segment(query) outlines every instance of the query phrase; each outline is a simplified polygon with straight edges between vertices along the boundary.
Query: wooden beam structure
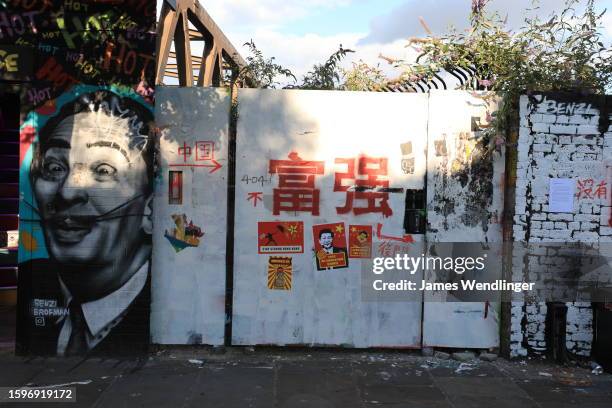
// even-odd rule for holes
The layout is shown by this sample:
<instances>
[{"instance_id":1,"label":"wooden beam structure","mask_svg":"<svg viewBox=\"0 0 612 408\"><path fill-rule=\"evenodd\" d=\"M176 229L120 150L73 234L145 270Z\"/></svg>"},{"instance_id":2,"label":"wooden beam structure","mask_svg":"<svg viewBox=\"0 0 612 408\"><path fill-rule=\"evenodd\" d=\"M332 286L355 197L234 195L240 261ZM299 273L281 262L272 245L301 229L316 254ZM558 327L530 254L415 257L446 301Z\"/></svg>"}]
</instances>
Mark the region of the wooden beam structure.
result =
<instances>
[{"instance_id":1,"label":"wooden beam structure","mask_svg":"<svg viewBox=\"0 0 612 408\"><path fill-rule=\"evenodd\" d=\"M156 84L163 84L164 77L178 78L180 86L188 87L195 86L221 86L228 72L233 79L238 78L238 72L247 64L229 40L197 0L164 0L157 29L157 47ZM191 45L192 41L203 42L203 52L201 56L191 55ZM176 63L169 63L169 59L174 59ZM174 52L170 49L174 41Z\"/></svg>"}]
</instances>

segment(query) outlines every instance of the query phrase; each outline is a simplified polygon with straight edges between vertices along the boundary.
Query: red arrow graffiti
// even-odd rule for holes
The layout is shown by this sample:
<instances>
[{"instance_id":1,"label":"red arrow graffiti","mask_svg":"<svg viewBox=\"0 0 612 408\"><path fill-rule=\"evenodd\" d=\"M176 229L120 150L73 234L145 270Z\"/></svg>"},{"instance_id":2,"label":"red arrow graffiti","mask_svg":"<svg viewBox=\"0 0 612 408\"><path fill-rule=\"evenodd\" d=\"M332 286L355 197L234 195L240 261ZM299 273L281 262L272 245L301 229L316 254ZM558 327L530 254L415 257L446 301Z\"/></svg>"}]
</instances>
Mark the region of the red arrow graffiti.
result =
<instances>
[{"instance_id":1,"label":"red arrow graffiti","mask_svg":"<svg viewBox=\"0 0 612 408\"><path fill-rule=\"evenodd\" d=\"M261 197L263 194L263 192L250 192L252 193L248 193L247 201L253 200L253 203L254 207L257 207L257 203L258 201L262 201L263 203L263 198Z\"/></svg>"},{"instance_id":2,"label":"red arrow graffiti","mask_svg":"<svg viewBox=\"0 0 612 408\"><path fill-rule=\"evenodd\" d=\"M187 167L206 168L212 168L212 170L208 173L211 174L222 168L222 165L215 160L209 160L213 163L211 164L203 164L199 165L191 164L170 164L169 167Z\"/></svg>"},{"instance_id":3,"label":"red arrow graffiti","mask_svg":"<svg viewBox=\"0 0 612 408\"><path fill-rule=\"evenodd\" d=\"M415 241L412 235L406 234L402 237L403 238L397 237L387 236L383 234L382 233L383 224L378 223L380 224L377 224L377 228L376 233L378 238L381 239L406 243L414 243Z\"/></svg>"},{"instance_id":4,"label":"red arrow graffiti","mask_svg":"<svg viewBox=\"0 0 612 408\"><path fill-rule=\"evenodd\" d=\"M211 160L213 164L213 166L209 166L209 167L213 167L209 174L211 174L215 172L221 168L223 166L215 160Z\"/></svg>"}]
</instances>

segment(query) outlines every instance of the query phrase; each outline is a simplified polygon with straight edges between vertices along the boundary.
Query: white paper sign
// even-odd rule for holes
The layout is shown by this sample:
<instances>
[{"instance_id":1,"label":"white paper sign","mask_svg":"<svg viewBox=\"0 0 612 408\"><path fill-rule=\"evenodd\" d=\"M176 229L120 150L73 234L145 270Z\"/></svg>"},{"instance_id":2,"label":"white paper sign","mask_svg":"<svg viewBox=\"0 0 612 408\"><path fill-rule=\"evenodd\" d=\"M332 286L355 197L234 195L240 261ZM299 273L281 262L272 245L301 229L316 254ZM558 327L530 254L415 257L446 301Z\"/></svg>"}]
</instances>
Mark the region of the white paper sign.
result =
<instances>
[{"instance_id":1,"label":"white paper sign","mask_svg":"<svg viewBox=\"0 0 612 408\"><path fill-rule=\"evenodd\" d=\"M574 198L576 190L576 182L572 179L564 179L550 178L549 199L549 212L560 213L573 213L574 209Z\"/></svg>"},{"instance_id":2,"label":"white paper sign","mask_svg":"<svg viewBox=\"0 0 612 408\"><path fill-rule=\"evenodd\" d=\"M19 233L18 229L13 231L7 231L7 247L9 248L13 248L13 249L18 247Z\"/></svg>"}]
</instances>

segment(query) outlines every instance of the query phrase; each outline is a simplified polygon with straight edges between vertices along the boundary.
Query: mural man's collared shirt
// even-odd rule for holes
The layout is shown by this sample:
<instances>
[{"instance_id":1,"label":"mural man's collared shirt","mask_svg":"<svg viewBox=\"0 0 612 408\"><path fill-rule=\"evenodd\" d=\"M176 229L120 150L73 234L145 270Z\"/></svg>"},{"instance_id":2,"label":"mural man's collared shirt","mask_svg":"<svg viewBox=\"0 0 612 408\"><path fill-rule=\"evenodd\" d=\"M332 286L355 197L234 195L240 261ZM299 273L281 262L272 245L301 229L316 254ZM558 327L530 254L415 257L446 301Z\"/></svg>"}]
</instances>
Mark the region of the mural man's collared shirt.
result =
<instances>
[{"instance_id":1,"label":"mural man's collared shirt","mask_svg":"<svg viewBox=\"0 0 612 408\"><path fill-rule=\"evenodd\" d=\"M89 302L81 304L81 307L87 328L86 334L87 348L90 350L97 346L110 332L113 328L121 322L128 308L144 288L148 277L148 261L120 288L105 297ZM58 338L57 351L57 355L65 355L72 332L72 326L70 315L66 314L59 319L57 324L63 324ZM60 283L65 303L65 307L68 308L72 300L72 296L65 285L60 278Z\"/></svg>"}]
</instances>

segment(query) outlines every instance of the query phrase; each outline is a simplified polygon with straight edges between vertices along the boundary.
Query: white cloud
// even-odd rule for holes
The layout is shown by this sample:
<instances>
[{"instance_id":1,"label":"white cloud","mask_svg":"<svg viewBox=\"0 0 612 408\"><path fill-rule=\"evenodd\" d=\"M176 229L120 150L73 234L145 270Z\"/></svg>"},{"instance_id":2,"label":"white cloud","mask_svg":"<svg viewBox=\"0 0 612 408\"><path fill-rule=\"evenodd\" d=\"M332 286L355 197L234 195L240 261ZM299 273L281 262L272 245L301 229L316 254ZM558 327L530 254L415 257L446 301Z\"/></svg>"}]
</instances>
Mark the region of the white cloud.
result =
<instances>
[{"instance_id":1,"label":"white cloud","mask_svg":"<svg viewBox=\"0 0 612 408\"><path fill-rule=\"evenodd\" d=\"M278 63L290 69L299 80L316 63L323 63L336 50L341 43L344 48L354 49L355 53L348 54L342 65L347 68L351 67L351 62L355 62L361 59L372 65L380 64L380 68L390 77L396 76L400 73L379 57L380 54L397 58L408 58L411 54L411 50L404 48L406 41L399 40L382 45L377 44L365 45L357 45L358 40L363 37L363 33L342 33L331 36L323 36L315 34L307 34L302 36L288 35L271 30L261 30L255 32L253 36L259 49L268 57L275 56Z\"/></svg>"},{"instance_id":2,"label":"white cloud","mask_svg":"<svg viewBox=\"0 0 612 408\"><path fill-rule=\"evenodd\" d=\"M612 41L612 10L609 10L603 18L603 24L605 33L608 39L608 41Z\"/></svg>"},{"instance_id":3,"label":"white cloud","mask_svg":"<svg viewBox=\"0 0 612 408\"><path fill-rule=\"evenodd\" d=\"M362 39L360 43L385 43L400 38L425 35L425 31L418 21L419 17L423 17L429 27L434 33L439 34L446 32L449 26L453 26L460 30L467 28L469 24L469 17L471 9L471 0L407 0L405 3L385 14L374 18L370 25L370 32ZM489 7L490 12L498 12L503 18L507 17L509 27L517 29L522 26L527 10L533 9L532 0L491 0ZM537 9L532 12L540 16L547 16L554 12L559 12L563 6L563 0L539 0Z\"/></svg>"},{"instance_id":4,"label":"white cloud","mask_svg":"<svg viewBox=\"0 0 612 408\"><path fill-rule=\"evenodd\" d=\"M330 9L348 5L357 0L210 0L204 1L198 0L207 12L223 31L245 32L257 29L275 27L309 15L322 9ZM162 1L158 1L158 18L162 5Z\"/></svg>"},{"instance_id":5,"label":"white cloud","mask_svg":"<svg viewBox=\"0 0 612 408\"><path fill-rule=\"evenodd\" d=\"M241 31L250 27L268 27L294 20L308 15L314 10L324 8L333 8L350 4L352 0L210 0L205 3L206 10L221 27L229 28L234 27Z\"/></svg>"}]
</instances>

